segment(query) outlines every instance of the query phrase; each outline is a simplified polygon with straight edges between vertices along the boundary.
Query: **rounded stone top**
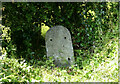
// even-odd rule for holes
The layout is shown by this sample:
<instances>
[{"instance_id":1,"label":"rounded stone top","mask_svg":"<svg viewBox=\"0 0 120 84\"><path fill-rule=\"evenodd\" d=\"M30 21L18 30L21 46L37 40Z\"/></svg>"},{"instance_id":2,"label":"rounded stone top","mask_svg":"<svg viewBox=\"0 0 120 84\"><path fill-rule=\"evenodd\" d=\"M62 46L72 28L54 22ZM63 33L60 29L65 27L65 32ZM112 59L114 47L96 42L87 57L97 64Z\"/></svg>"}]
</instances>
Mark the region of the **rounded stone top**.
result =
<instances>
[{"instance_id":1,"label":"rounded stone top","mask_svg":"<svg viewBox=\"0 0 120 84\"><path fill-rule=\"evenodd\" d=\"M56 29L62 28L60 29L64 29L68 31L69 31L67 28L61 25L57 25L52 27L47 31L47 33L52 30L58 28Z\"/></svg>"}]
</instances>

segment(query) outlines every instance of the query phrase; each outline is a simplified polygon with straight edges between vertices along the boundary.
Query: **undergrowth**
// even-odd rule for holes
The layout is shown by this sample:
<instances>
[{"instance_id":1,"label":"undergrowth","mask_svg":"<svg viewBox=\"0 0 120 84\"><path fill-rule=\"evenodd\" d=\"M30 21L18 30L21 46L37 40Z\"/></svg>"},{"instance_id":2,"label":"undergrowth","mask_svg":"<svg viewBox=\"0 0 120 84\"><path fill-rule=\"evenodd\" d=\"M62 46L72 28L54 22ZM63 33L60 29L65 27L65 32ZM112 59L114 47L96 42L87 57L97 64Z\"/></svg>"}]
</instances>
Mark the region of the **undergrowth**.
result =
<instances>
[{"instance_id":1,"label":"undergrowth","mask_svg":"<svg viewBox=\"0 0 120 84\"><path fill-rule=\"evenodd\" d=\"M96 51L93 56L89 59L87 59L81 62L83 67L83 69L80 69L79 66L74 67L73 65L71 68L63 68L55 67L52 61L51 60L44 62L44 63L38 60L29 60L29 62L22 58L21 59L9 58L5 57L7 56L1 56L0 59L0 82L118 82L118 40L116 39L114 40L110 40L98 54L97 51L100 50L96 48L95 51ZM32 62L32 66L31 64ZM42 63L42 67L41 65Z\"/></svg>"}]
</instances>

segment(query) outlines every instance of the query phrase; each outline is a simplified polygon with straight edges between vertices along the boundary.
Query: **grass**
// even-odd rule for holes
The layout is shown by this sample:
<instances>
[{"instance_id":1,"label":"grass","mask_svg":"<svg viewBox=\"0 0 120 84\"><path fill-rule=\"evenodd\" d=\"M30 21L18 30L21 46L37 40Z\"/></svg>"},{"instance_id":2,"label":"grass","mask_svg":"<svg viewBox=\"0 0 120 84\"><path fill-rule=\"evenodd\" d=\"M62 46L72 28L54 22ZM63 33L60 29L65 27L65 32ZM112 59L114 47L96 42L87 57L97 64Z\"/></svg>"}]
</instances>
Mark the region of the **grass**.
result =
<instances>
[{"instance_id":1,"label":"grass","mask_svg":"<svg viewBox=\"0 0 120 84\"><path fill-rule=\"evenodd\" d=\"M118 82L118 40L116 39L114 40L110 40L98 54L97 52L89 59L87 59L83 61L82 62L83 69L79 69L79 66L75 67L70 68L72 69L66 68L67 69L63 68L64 69L57 67L51 68L51 67L46 65L40 66L41 61L38 61L36 62L32 65L29 63L34 61L36 60L31 60L28 62L24 59L23 58L19 59L11 58L7 58L6 56L2 57L1 55L0 60L0 82ZM52 63L48 61L44 64L50 63ZM95 50L97 51L100 50L96 48Z\"/></svg>"}]
</instances>

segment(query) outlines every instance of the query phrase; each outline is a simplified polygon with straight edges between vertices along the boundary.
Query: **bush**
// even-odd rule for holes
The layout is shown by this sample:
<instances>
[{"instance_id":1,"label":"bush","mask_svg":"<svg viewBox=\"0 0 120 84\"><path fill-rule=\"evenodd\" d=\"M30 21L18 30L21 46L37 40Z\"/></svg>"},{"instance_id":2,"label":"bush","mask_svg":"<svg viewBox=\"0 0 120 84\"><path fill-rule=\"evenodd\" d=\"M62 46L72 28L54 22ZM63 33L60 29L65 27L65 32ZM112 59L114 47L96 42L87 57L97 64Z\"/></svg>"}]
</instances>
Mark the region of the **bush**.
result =
<instances>
[{"instance_id":1,"label":"bush","mask_svg":"<svg viewBox=\"0 0 120 84\"><path fill-rule=\"evenodd\" d=\"M88 2L72 3L66 2L68 3L47 3L49 2L41 3L21 3L23 2L17 3L7 3L3 3L4 10L2 11L3 15L3 21L2 25L7 26L4 28L8 34L8 36L3 37L4 41L3 41L2 45L6 51L9 57L16 56L16 58L18 58L22 57L28 60L33 59L35 59L44 60L42 56L46 55L45 44L45 40L43 34L41 33L41 29L44 26L52 27L56 25L62 25L66 27L70 32L72 36L73 45L75 54L75 59L79 61L75 62L80 66L82 65L81 60L83 61L92 57L94 53L96 48L100 49L96 52L100 52L104 47L104 46L107 42L107 40L116 38L118 35L118 2L102 2L92 3ZM9 27L9 30L6 28ZM8 37L10 38L8 41Z\"/></svg>"},{"instance_id":2,"label":"bush","mask_svg":"<svg viewBox=\"0 0 120 84\"><path fill-rule=\"evenodd\" d=\"M83 69L79 69L79 67L63 68L55 67L51 68L53 62L52 61L52 60L44 62L44 65L42 66L38 65L42 62L38 60L32 60L26 61L25 59L21 58L20 59L8 58L5 55L2 59L2 55L0 58L0 82L117 82L118 80L118 44L118 37L117 39L111 40L108 43L104 49L99 53L95 53L93 58L92 56L90 60L86 59L83 61L82 62ZM112 50L108 55L106 51L110 50L108 49L112 49ZM30 64L33 62L34 62L32 65ZM47 68L46 66L45 64L47 64ZM109 55L109 57L106 56ZM101 58L102 55L102 60ZM97 49L96 50L97 52Z\"/></svg>"}]
</instances>

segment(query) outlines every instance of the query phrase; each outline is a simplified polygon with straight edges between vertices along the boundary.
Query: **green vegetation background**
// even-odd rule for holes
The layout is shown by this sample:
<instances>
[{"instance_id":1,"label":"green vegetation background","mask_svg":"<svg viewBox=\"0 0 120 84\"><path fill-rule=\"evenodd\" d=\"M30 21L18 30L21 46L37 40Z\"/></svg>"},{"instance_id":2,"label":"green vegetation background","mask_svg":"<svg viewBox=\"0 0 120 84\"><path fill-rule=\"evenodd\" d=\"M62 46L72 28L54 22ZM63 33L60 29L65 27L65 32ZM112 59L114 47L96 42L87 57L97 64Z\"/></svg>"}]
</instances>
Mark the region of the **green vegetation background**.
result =
<instances>
[{"instance_id":1,"label":"green vegetation background","mask_svg":"<svg viewBox=\"0 0 120 84\"><path fill-rule=\"evenodd\" d=\"M2 35L2 52L3 54L0 59L0 67L1 65L0 74L0 81L5 82L34 82L34 81L39 82L44 82L48 81L53 82L64 82L84 82L82 81L91 82L99 81L103 82L105 81L114 82L118 82L118 2L93 2L95 3L87 2L83 2L85 3L80 2L72 3L68 2L60 3L46 3L48 2L40 3L22 3L24 2L17 3L3 3L2 12L2 25L0 25L2 29L3 34ZM56 25L62 25L66 27L71 33L74 50L74 55L76 62L77 67L73 66L70 68L58 68L54 66L52 60L46 60L45 39L45 34L47 30L51 27ZM52 65L55 68L51 68Z\"/></svg>"}]
</instances>

